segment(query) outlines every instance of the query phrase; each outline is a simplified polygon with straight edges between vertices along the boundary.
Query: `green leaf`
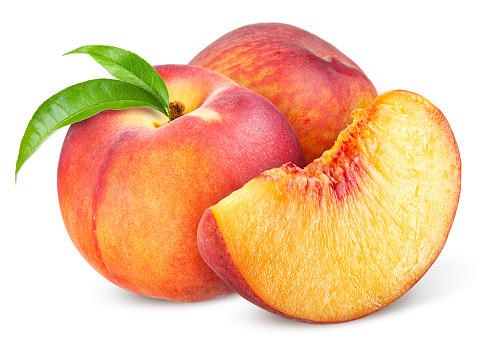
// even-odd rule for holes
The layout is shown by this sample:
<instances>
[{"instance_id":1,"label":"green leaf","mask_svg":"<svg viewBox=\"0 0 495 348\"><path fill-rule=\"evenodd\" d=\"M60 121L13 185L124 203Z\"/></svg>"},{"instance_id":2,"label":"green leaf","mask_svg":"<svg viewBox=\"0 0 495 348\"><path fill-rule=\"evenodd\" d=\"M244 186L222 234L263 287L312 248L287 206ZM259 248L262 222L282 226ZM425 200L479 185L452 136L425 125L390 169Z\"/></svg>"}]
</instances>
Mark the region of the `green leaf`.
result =
<instances>
[{"instance_id":1,"label":"green leaf","mask_svg":"<svg viewBox=\"0 0 495 348\"><path fill-rule=\"evenodd\" d=\"M156 97L145 90L130 83L111 79L97 79L80 83L69 87L52 96L41 105L34 114L28 125L21 142L15 171L16 182L19 170L25 162L54 131L62 127L90 117L101 111L111 109L119 110L134 107L149 107L165 113L164 107Z\"/></svg>"},{"instance_id":2,"label":"green leaf","mask_svg":"<svg viewBox=\"0 0 495 348\"><path fill-rule=\"evenodd\" d=\"M167 88L163 80L154 68L146 61L137 55L129 51L117 47L102 45L90 45L83 46L65 54L80 53L89 54L92 58L100 64L113 76L123 81L139 86L155 96L162 104L167 112L164 114L169 118L169 97Z\"/></svg>"}]
</instances>

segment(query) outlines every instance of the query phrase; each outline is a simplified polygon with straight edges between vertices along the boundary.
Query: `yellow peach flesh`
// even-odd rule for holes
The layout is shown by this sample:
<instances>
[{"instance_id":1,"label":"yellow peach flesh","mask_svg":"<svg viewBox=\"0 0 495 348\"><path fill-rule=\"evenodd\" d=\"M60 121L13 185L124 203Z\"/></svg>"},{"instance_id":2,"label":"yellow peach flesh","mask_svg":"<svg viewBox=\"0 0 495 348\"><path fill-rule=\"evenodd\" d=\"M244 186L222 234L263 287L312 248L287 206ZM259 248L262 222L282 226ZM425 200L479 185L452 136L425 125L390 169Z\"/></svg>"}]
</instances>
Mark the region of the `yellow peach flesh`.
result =
<instances>
[{"instance_id":1,"label":"yellow peach flesh","mask_svg":"<svg viewBox=\"0 0 495 348\"><path fill-rule=\"evenodd\" d=\"M323 322L339 322L351 320L367 315L387 305L402 295L421 278L437 257L443 247L455 214L460 190L460 159L453 135L441 112L420 96L407 92L394 92L379 96L370 109L353 112L354 123L341 133L334 147L304 169L286 167L267 171L211 208L235 265L251 289L269 306L293 318Z\"/></svg>"}]
</instances>

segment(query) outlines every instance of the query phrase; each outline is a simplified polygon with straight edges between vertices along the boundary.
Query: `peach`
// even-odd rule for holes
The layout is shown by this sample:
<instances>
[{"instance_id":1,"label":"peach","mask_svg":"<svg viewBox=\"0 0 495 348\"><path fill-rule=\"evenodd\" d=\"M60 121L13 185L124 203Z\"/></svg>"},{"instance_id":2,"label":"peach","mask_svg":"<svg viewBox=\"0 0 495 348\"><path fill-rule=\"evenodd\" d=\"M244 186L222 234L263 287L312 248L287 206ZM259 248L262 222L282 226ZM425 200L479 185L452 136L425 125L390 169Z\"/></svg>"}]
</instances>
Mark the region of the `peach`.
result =
<instances>
[{"instance_id":1,"label":"peach","mask_svg":"<svg viewBox=\"0 0 495 348\"><path fill-rule=\"evenodd\" d=\"M289 161L304 165L304 157L298 140L288 121L274 105L256 93L238 85L223 75L207 69L185 65L168 65L155 67L168 86L171 112L177 118L168 123L160 112L146 108L135 108L118 111L108 110L70 126L61 152L58 173L58 191L61 211L69 236L84 258L109 281L137 294L177 301L189 302L208 300L233 292L202 260L197 245L197 227L204 210L265 170L279 166Z\"/></svg>"},{"instance_id":2,"label":"peach","mask_svg":"<svg viewBox=\"0 0 495 348\"><path fill-rule=\"evenodd\" d=\"M303 169L287 165L263 173L207 210L200 221L198 240L201 255L217 274L242 296L262 308L287 318L313 323L338 323L361 318L386 306L408 291L425 273L437 258L445 243L454 219L460 194L461 176L461 160L454 136L446 119L440 110L422 96L406 91L392 91L379 96L368 109L358 109L352 113L354 122L343 131L333 147Z\"/></svg>"},{"instance_id":3,"label":"peach","mask_svg":"<svg viewBox=\"0 0 495 348\"><path fill-rule=\"evenodd\" d=\"M323 152L332 147L339 134L352 120L350 114L354 109L368 107L373 101L377 94L374 86L358 66L335 47L317 36L294 26L276 23L263 23L244 26L224 35L201 51L189 64L210 68L229 77L241 85L249 88L263 95L278 107L291 123L301 143L307 164L321 156Z\"/></svg>"}]
</instances>

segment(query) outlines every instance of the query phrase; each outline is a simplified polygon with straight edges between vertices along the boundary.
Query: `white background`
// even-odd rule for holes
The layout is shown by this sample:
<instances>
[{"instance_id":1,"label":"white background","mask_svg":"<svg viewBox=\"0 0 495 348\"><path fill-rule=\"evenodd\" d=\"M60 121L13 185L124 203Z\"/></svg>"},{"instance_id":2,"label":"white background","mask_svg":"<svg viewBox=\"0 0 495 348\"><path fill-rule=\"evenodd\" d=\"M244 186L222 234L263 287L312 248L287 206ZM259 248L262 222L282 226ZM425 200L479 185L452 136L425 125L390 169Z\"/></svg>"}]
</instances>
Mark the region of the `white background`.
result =
<instances>
[{"instance_id":1,"label":"white background","mask_svg":"<svg viewBox=\"0 0 495 348\"><path fill-rule=\"evenodd\" d=\"M494 26L488 1L319 1L157 1L117 2L113 5L91 0L76 2L64 1L10 2L2 5L0 27L2 49L0 54L2 115L1 146L0 335L0 347L112 347L209 346L334 346L427 347L463 344L472 347L493 347L494 275L493 246L495 242L493 219L495 212L493 176L493 135L495 113ZM432 268L412 290L388 307L368 317L348 323L322 326L299 323L272 315L235 295L203 303L185 304L141 297L120 289L96 273L77 252L67 235L60 215L56 192L56 172L59 153L66 129L56 132L26 164L14 185L14 170L19 144L29 119L42 101L69 85L94 78L109 77L103 69L87 55L61 56L66 52L86 44L110 44L136 52L152 64L187 63L204 47L227 32L243 25L268 21L283 22L301 27L332 43L357 63L381 92L393 89L406 89L422 94L444 112L455 134L463 162L462 192L456 218L445 248Z\"/></svg>"}]
</instances>

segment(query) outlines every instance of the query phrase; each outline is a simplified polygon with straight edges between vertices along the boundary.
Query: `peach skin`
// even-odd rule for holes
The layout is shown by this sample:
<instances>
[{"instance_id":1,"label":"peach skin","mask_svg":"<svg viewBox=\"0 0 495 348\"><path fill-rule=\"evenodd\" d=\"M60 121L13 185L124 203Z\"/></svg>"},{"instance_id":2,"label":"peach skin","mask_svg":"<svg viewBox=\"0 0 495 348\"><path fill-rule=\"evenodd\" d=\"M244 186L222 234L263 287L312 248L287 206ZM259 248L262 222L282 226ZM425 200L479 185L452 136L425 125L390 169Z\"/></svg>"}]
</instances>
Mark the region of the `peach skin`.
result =
<instances>
[{"instance_id":1,"label":"peach skin","mask_svg":"<svg viewBox=\"0 0 495 348\"><path fill-rule=\"evenodd\" d=\"M61 152L58 173L58 191L61 211L68 233L78 250L95 269L111 282L125 289L141 295L185 302L209 300L231 293L231 289L202 260L197 245L197 227L204 210L265 170L290 162L304 165L304 157L298 140L288 121L274 105L256 93L238 85L223 75L207 69L185 65L166 65L154 67L168 86L171 112L175 119L168 123L160 112L146 108L135 108L118 111L109 110L72 125L68 132Z\"/></svg>"},{"instance_id":2,"label":"peach skin","mask_svg":"<svg viewBox=\"0 0 495 348\"><path fill-rule=\"evenodd\" d=\"M295 131L301 143L307 164L311 162L332 146L341 131L352 121L351 112L355 109L368 107L373 101L377 94L374 86L358 65L329 43L309 32L291 25L276 23L262 23L244 26L226 34L209 45L193 58L189 64L210 68L229 77L241 85L253 90L264 96L277 106L288 119Z\"/></svg>"}]
</instances>

